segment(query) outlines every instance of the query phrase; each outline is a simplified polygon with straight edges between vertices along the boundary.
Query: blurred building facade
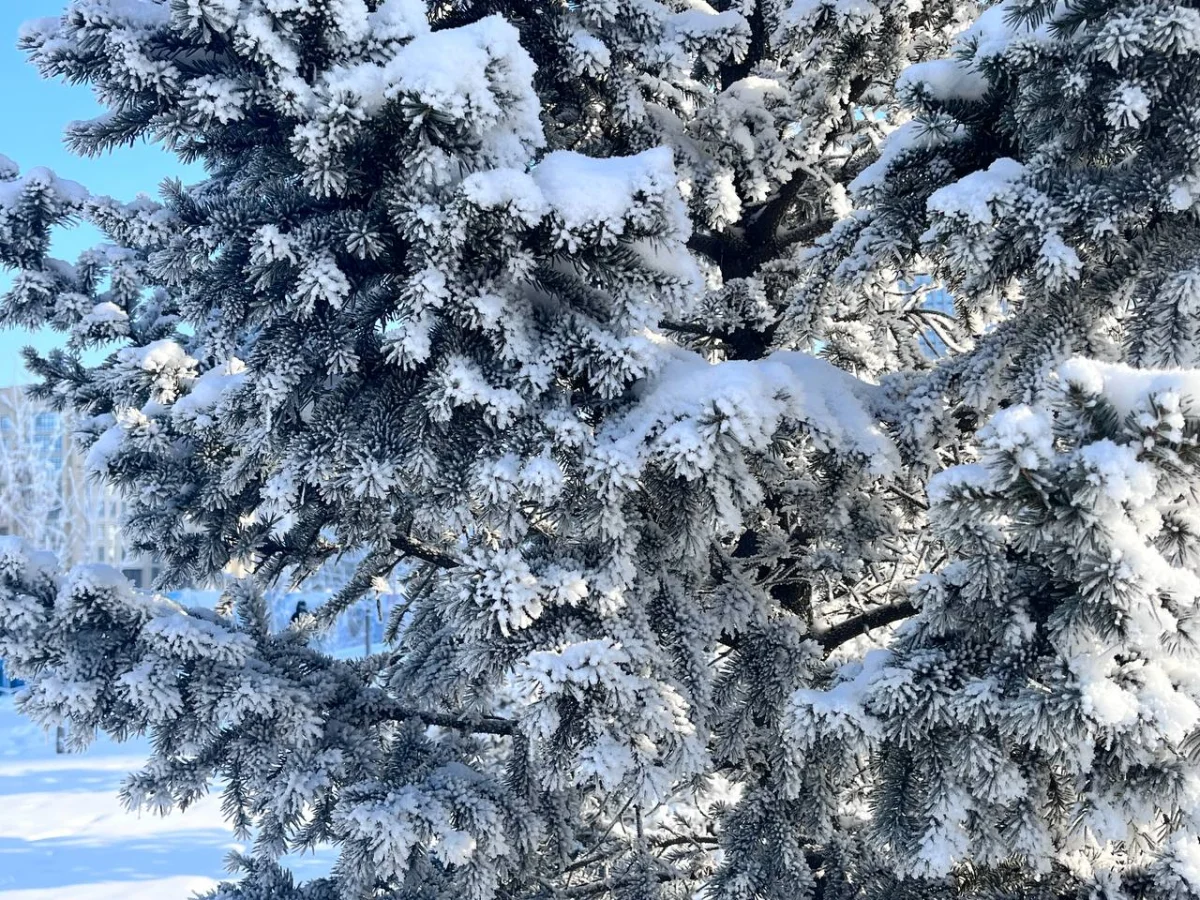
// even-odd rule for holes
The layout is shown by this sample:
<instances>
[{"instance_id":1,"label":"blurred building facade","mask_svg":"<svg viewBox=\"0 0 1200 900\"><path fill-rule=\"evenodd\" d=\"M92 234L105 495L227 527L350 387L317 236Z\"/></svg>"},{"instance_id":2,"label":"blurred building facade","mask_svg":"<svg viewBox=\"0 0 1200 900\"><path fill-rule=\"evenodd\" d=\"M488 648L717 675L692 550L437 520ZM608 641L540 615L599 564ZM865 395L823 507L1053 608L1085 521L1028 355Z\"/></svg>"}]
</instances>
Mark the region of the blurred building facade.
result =
<instances>
[{"instance_id":1,"label":"blurred building facade","mask_svg":"<svg viewBox=\"0 0 1200 900\"><path fill-rule=\"evenodd\" d=\"M129 548L122 539L123 503L116 493L87 476L82 455L72 444L69 423L62 414L28 397L22 388L0 388L0 534L19 536L33 546L53 551L65 566L81 564L105 564L121 570L136 587L149 587L159 572L152 559Z\"/></svg>"}]
</instances>

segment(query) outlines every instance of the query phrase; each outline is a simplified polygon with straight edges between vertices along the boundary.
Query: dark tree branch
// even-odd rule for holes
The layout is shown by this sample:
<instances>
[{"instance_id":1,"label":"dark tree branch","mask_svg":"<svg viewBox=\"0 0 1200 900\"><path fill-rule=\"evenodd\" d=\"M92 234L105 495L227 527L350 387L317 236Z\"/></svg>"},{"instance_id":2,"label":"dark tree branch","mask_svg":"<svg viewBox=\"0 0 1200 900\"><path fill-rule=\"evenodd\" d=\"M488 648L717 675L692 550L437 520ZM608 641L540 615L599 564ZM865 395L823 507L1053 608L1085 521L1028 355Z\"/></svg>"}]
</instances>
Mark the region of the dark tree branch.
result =
<instances>
[{"instance_id":1,"label":"dark tree branch","mask_svg":"<svg viewBox=\"0 0 1200 900\"><path fill-rule=\"evenodd\" d=\"M717 234L709 232L694 232L688 240L687 246L692 250L703 254L715 262L720 263L726 254L733 249L738 243L737 239L731 236Z\"/></svg>"},{"instance_id":2,"label":"dark tree branch","mask_svg":"<svg viewBox=\"0 0 1200 900\"><path fill-rule=\"evenodd\" d=\"M663 328L669 331L683 334L687 334L692 336L724 341L728 338L725 333L717 331L711 331L699 325L692 323L669 321L665 321L660 323Z\"/></svg>"},{"instance_id":3,"label":"dark tree branch","mask_svg":"<svg viewBox=\"0 0 1200 900\"><path fill-rule=\"evenodd\" d=\"M875 628L881 627L910 617L916 613L916 609L910 601L902 601L897 603L870 610L822 631L816 632L813 636L827 653Z\"/></svg>"},{"instance_id":4,"label":"dark tree branch","mask_svg":"<svg viewBox=\"0 0 1200 900\"><path fill-rule=\"evenodd\" d=\"M461 732L512 736L516 733L516 723L511 720L489 716L474 718L467 715L442 713L427 711L401 705L389 700L383 700L379 707L380 714L386 718L395 720L416 719L428 725L457 730Z\"/></svg>"},{"instance_id":5,"label":"dark tree branch","mask_svg":"<svg viewBox=\"0 0 1200 900\"><path fill-rule=\"evenodd\" d=\"M764 355L771 344L776 329L774 325L761 330L742 327L730 332L710 330L694 323L669 321L660 323L665 330L718 341L725 345L727 358L732 360L757 359Z\"/></svg>"},{"instance_id":6,"label":"dark tree branch","mask_svg":"<svg viewBox=\"0 0 1200 900\"><path fill-rule=\"evenodd\" d=\"M768 353L772 346L779 322L777 320L761 330L752 328L740 328L729 334L726 340L728 347L728 358L734 360L753 360L760 359Z\"/></svg>"},{"instance_id":7,"label":"dark tree branch","mask_svg":"<svg viewBox=\"0 0 1200 900\"><path fill-rule=\"evenodd\" d=\"M680 835L670 838L651 840L651 845L657 849L669 848L675 846L691 844L696 846L707 845L715 847L719 845L719 839L711 835L699 835L690 834L686 835Z\"/></svg>"},{"instance_id":8,"label":"dark tree branch","mask_svg":"<svg viewBox=\"0 0 1200 900\"><path fill-rule=\"evenodd\" d=\"M809 174L802 169L797 169L786 183L782 185L776 195L761 208L753 223L748 230L748 243L755 247L756 255L765 257L778 248L778 231L780 225L794 204L810 178Z\"/></svg>"},{"instance_id":9,"label":"dark tree branch","mask_svg":"<svg viewBox=\"0 0 1200 900\"><path fill-rule=\"evenodd\" d=\"M782 247L800 243L807 243L824 234L835 224L835 219L823 217L801 226L789 230L777 237L778 244Z\"/></svg>"},{"instance_id":10,"label":"dark tree branch","mask_svg":"<svg viewBox=\"0 0 1200 900\"><path fill-rule=\"evenodd\" d=\"M752 274L757 264L757 256L747 242L739 236L728 233L695 232L689 239L687 245L690 249L707 257L720 268L723 278L727 280L746 277Z\"/></svg>"},{"instance_id":11,"label":"dark tree branch","mask_svg":"<svg viewBox=\"0 0 1200 900\"><path fill-rule=\"evenodd\" d=\"M722 91L751 74L756 66L763 61L769 48L768 27L764 11L764 3L754 3L752 9L746 19L750 29L750 37L749 46L744 57L737 62L727 61L721 65L719 71ZM737 8L737 5L729 0L723 0L717 5L720 11Z\"/></svg>"},{"instance_id":12,"label":"dark tree branch","mask_svg":"<svg viewBox=\"0 0 1200 900\"><path fill-rule=\"evenodd\" d=\"M634 875L609 878L589 884L567 889L561 892L562 897L569 898L588 897L612 892L624 887L634 887L644 882L641 876ZM659 872L652 875L660 884L676 880L682 876L672 875L666 872Z\"/></svg>"},{"instance_id":13,"label":"dark tree branch","mask_svg":"<svg viewBox=\"0 0 1200 900\"><path fill-rule=\"evenodd\" d=\"M888 489L893 493L919 509L927 511L930 505L924 500L892 484Z\"/></svg>"},{"instance_id":14,"label":"dark tree branch","mask_svg":"<svg viewBox=\"0 0 1200 900\"><path fill-rule=\"evenodd\" d=\"M406 535L393 538L391 542L394 548L408 556L422 560L443 569L452 569L461 566L461 561L416 538Z\"/></svg>"}]
</instances>

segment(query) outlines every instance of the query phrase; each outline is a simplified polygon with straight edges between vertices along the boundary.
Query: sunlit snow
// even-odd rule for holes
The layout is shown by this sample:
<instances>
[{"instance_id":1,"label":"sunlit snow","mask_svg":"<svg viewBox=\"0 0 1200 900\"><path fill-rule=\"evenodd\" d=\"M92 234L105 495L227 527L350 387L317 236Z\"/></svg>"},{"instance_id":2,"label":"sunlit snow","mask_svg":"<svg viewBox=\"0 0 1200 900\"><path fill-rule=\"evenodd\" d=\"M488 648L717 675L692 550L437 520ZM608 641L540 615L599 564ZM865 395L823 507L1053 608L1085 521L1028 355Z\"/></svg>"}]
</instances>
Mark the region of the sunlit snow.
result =
<instances>
[{"instance_id":1,"label":"sunlit snow","mask_svg":"<svg viewBox=\"0 0 1200 900\"><path fill-rule=\"evenodd\" d=\"M0 900L181 900L210 889L227 876L223 868L227 852L246 846L236 841L221 815L219 794L213 793L186 812L166 816L125 811L117 795L123 777L142 766L150 750L144 742L118 745L102 740L84 754L56 755L53 737L15 713L11 697L0 695ZM297 872L309 877L327 872L328 862L308 856L298 861Z\"/></svg>"}]
</instances>

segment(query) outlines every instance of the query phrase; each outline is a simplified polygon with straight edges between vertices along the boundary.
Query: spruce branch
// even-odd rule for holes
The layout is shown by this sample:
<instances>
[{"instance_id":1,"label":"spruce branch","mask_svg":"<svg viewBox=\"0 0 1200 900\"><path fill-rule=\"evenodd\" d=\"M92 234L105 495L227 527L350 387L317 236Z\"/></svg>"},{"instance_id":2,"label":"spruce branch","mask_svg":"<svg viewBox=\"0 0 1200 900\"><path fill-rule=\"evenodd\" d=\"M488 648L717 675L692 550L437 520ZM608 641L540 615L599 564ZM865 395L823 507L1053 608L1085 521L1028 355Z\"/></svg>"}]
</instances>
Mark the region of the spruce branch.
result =
<instances>
[{"instance_id":1,"label":"spruce branch","mask_svg":"<svg viewBox=\"0 0 1200 900\"><path fill-rule=\"evenodd\" d=\"M565 898L577 898L588 897L617 891L625 887L633 887L644 883L644 877L640 875L628 875L608 878L589 884L567 889L561 892L561 896ZM659 871L652 876L661 884L681 879L682 875Z\"/></svg>"},{"instance_id":2,"label":"spruce branch","mask_svg":"<svg viewBox=\"0 0 1200 900\"><path fill-rule=\"evenodd\" d=\"M688 248L705 256L718 265L725 280L748 277L754 273L758 263L758 256L750 243L740 236L730 233L696 232L689 239L687 243Z\"/></svg>"},{"instance_id":3,"label":"spruce branch","mask_svg":"<svg viewBox=\"0 0 1200 900\"><path fill-rule=\"evenodd\" d=\"M462 565L461 561L454 557L439 550L426 542L408 535L391 538L391 544L399 551L408 556L422 560L442 569L453 569Z\"/></svg>"},{"instance_id":4,"label":"spruce branch","mask_svg":"<svg viewBox=\"0 0 1200 900\"><path fill-rule=\"evenodd\" d=\"M826 233L834 225L836 220L831 217L821 217L805 224L785 231L778 236L777 242L780 247L785 247L795 244L806 244Z\"/></svg>"},{"instance_id":5,"label":"spruce branch","mask_svg":"<svg viewBox=\"0 0 1200 900\"><path fill-rule=\"evenodd\" d=\"M888 487L889 491L904 500L922 510L928 511L929 507L928 502L894 485Z\"/></svg>"},{"instance_id":6,"label":"spruce branch","mask_svg":"<svg viewBox=\"0 0 1200 900\"><path fill-rule=\"evenodd\" d=\"M753 246L761 248L760 253L768 249L774 250L777 245L779 226L797 201L803 189L814 177L814 171L807 166L794 171L788 181L783 184L774 197L760 209L753 223L748 230L748 242Z\"/></svg>"},{"instance_id":7,"label":"spruce branch","mask_svg":"<svg viewBox=\"0 0 1200 900\"><path fill-rule=\"evenodd\" d=\"M909 601L901 601L894 604L880 607L855 616L827 629L815 632L813 636L824 649L828 653L873 629L897 622L910 617L916 613L916 607Z\"/></svg>"},{"instance_id":8,"label":"spruce branch","mask_svg":"<svg viewBox=\"0 0 1200 900\"><path fill-rule=\"evenodd\" d=\"M716 330L711 330L699 325L692 323L673 321L665 321L660 323L662 328L674 332L698 337L724 341L729 337L726 333Z\"/></svg>"},{"instance_id":9,"label":"spruce branch","mask_svg":"<svg viewBox=\"0 0 1200 900\"><path fill-rule=\"evenodd\" d=\"M395 703L389 700L380 704L379 711L386 718L398 720L407 720L416 719L427 725L445 728L467 733L513 736L516 732L516 723L511 720L492 716L474 717L464 714L441 713L430 711Z\"/></svg>"}]
</instances>

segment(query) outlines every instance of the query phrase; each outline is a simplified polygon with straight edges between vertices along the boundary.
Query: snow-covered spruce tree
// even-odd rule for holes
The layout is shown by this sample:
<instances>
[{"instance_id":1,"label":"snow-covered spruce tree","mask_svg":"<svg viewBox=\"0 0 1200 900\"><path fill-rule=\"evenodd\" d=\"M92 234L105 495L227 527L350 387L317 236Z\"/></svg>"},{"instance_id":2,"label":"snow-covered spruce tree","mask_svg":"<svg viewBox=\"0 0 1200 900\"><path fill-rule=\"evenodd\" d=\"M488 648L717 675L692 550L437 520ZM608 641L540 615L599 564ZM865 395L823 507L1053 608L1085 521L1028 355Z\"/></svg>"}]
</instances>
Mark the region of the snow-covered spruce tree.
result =
<instances>
[{"instance_id":1,"label":"snow-covered spruce tree","mask_svg":"<svg viewBox=\"0 0 1200 900\"><path fill-rule=\"evenodd\" d=\"M893 115L888 86L906 61L940 52L969 11L960 4L747 4L733 9L583 2L558 7L344 0L76 0L62 18L33 25L22 40L45 73L95 85L111 114L71 130L85 153L148 136L207 166L205 181L127 204L95 197L45 171L3 166L0 261L20 271L0 311L9 323L54 326L69 335L66 352L30 358L44 396L87 417L80 434L95 470L127 494L132 539L164 560L167 584L245 572L214 613L135 595L113 575L87 569L58 582L47 560L11 542L3 548L0 648L32 681L24 708L46 721L67 717L79 743L95 731L154 734L154 758L126 787L129 802L162 809L186 805L219 780L232 821L257 839L224 898L689 897L702 889L717 900L1088 893L1101 871L1053 845L997 862L997 846L949 818L930 789L909 805L897 793L899 736L944 738L892 683L940 626L930 600L891 657L854 658L862 631L913 612L903 593L916 570L941 563L903 511L919 508L919 481L875 424L881 411L923 434L919 464L971 455L960 434L923 423L941 415L945 383L987 362L980 350L877 390L814 358L770 347L821 348L844 367L879 375L933 364L918 348L930 331L955 355L964 345L893 271L871 283L867 301L801 277L811 260L793 252L845 210L844 186L869 160L873 132ZM408 595L387 652L356 664L330 660L309 639L382 581L401 577ZM365 553L347 588L311 620L272 634L262 588ZM1187 845L1177 840L1168 858L1113 844L1116 873L1104 889L1187 893ZM99 226L112 242L69 265L46 257L50 229L79 215ZM278 858L321 843L339 850L333 876L295 887ZM936 868L885 828L892 820L950 849ZM77 351L116 342L100 366L83 366ZM1071 762L1031 756L1030 782ZM1026 763L1028 734L1005 735L1003 749ZM1104 745L1111 733L1093 718L1077 733ZM1114 425L1075 442L1128 441ZM1014 320L1036 322L1042 306L1012 306ZM994 658L983 617L980 659ZM1055 880L1029 881L1053 858ZM984 744L999 725L973 721ZM844 225L822 252L846 246ZM1040 416L1064 409L1039 397Z\"/></svg>"},{"instance_id":2,"label":"snow-covered spruce tree","mask_svg":"<svg viewBox=\"0 0 1200 900\"><path fill-rule=\"evenodd\" d=\"M895 896L902 878L939 879L954 871L965 893L999 897L1196 897L1200 890L1200 823L1197 819L1200 682L1197 678L1200 535L1195 509L1200 482L1200 379L1195 371L1154 371L1076 360L1059 367L1043 403L1002 410L980 433L980 462L947 469L930 482L931 519L951 556L950 564L922 581L915 594L921 614L902 627L892 648L872 653L830 692L801 691L794 697L793 730L797 754L838 746L844 754L871 749L871 841L893 864L868 875L868 896Z\"/></svg>"},{"instance_id":3,"label":"snow-covered spruce tree","mask_svg":"<svg viewBox=\"0 0 1200 900\"><path fill-rule=\"evenodd\" d=\"M788 318L807 319L817 310L832 310L842 324L829 327L831 343L895 318L908 301L896 278L926 271L952 293L958 316L936 322L935 334L956 349L975 346L937 374L918 401L911 385L904 419L920 430L942 405L928 398L944 395L984 415L1019 388L1032 391L1046 372L1071 352L1151 366L1196 364L1196 180L1200 171L1200 13L1186 4L1101 0L1064 4L1008 0L991 7L957 40L954 58L921 62L902 73L896 91L916 117L889 138L883 153L851 186L860 210L837 227L808 258L809 278Z\"/></svg>"},{"instance_id":4,"label":"snow-covered spruce tree","mask_svg":"<svg viewBox=\"0 0 1200 900\"><path fill-rule=\"evenodd\" d=\"M125 204L93 196L45 171L6 166L0 196L0 261L19 270L2 318L65 331L68 349L31 360L41 395L88 418L79 427L93 470L125 493L133 544L162 558L167 585L245 572L215 614L138 596L107 573L83 570L56 588L42 558L8 544L1 650L32 683L24 708L44 720L69 719L73 735L153 733L155 756L126 789L132 804L183 807L219 779L232 821L257 837L231 896L289 898L294 888L276 861L286 851L333 843L340 853L333 876L294 890L297 896L687 896L706 886L718 897L790 897L829 882L839 863L818 853L844 827L828 772L780 783L781 721L792 690L826 677L823 655L882 619L869 612L830 627L813 597L885 605L914 566L891 537L899 518L880 485L897 476L898 457L874 421L875 389L813 358L695 334L713 301L686 243L696 235L679 172L720 174L702 155L735 144L748 171L770 156L799 159L760 175L742 213L784 226L825 203L775 197L810 154L850 152L827 131L818 145L787 140L804 109L765 116L794 81L839 129L858 127L832 59L837 10L813 8L785 44L791 69L765 51L766 24L748 25L754 57L733 42L714 56L754 60L743 70L710 65L707 38L724 47L726 26L686 36L668 8L507 10L403 2L75 2L60 19L31 25L22 41L45 73L94 84L111 114L72 129L74 146L90 153L148 135L208 167L205 181ZM355 665L324 658L307 638L403 565L409 597L388 652ZM301 580L330 558L367 553L344 592L298 627L270 634L261 589L278 578ZM51 229L77 216L98 225L111 241L71 265L46 257ZM552 66L565 28L572 45L622 61L606 78ZM865 64L856 92L886 81L910 48L894 34ZM652 70L680 79L695 107L633 102ZM877 23L924 21L907 7L848 15L867 49ZM716 365L664 337L661 321L681 326L718 358L745 355ZM745 123L703 126L717 101L757 122L758 144ZM101 365L84 366L79 350L117 343ZM737 14L706 14L738 31ZM948 17L934 14L931 47Z\"/></svg>"},{"instance_id":5,"label":"snow-covered spruce tree","mask_svg":"<svg viewBox=\"0 0 1200 900\"><path fill-rule=\"evenodd\" d=\"M518 28L535 62L548 146L601 155L636 153L662 144L671 147L693 225L688 244L705 274L706 288L692 311L675 310L660 324L669 336L715 359L759 359L775 348L823 350L846 369L875 373L925 366L924 333L941 321L915 294L894 317L853 331L854 352L830 337L841 330L840 315L793 316L800 264L796 254L848 210L846 187L874 155L883 132L905 115L894 102L893 82L907 63L941 55L977 9L963 0L839 3L828 0L745 0L739 3L672 2L667 4L600 0L529 10L517 3L496 8ZM781 472L764 484L763 516L748 521L732 562L810 619L838 621L890 598L898 573L921 555L913 524L890 501L862 498L841 517L828 517L826 494ZM903 494L920 493L920 482L904 478Z\"/></svg>"},{"instance_id":6,"label":"snow-covered spruce tree","mask_svg":"<svg viewBox=\"0 0 1200 900\"><path fill-rule=\"evenodd\" d=\"M826 314L831 356L855 360L858 335L876 333L909 308L913 276L926 272L950 292L958 315L930 328L952 357L927 373L881 373L898 406L885 414L904 451L932 466L972 452L953 436L963 423L1018 402L983 433L982 466L954 470L930 487L937 532L952 561L916 593L919 613L891 652L843 669L833 690L796 694L795 756L872 761L861 796L873 812L867 843L886 864L857 870L870 892L892 897L930 879L955 878L957 890L992 896L1195 896L1196 884L1194 641L1194 385L1186 378L1059 363L1074 353L1144 365L1193 365L1194 306L1189 298L1194 258L1197 86L1200 17L1189 7L1148 3L1004 4L991 8L959 39L955 58L914 65L899 78L898 92L918 116L889 138L880 157L850 188L861 207L800 261L806 267L786 322Z\"/></svg>"}]
</instances>

